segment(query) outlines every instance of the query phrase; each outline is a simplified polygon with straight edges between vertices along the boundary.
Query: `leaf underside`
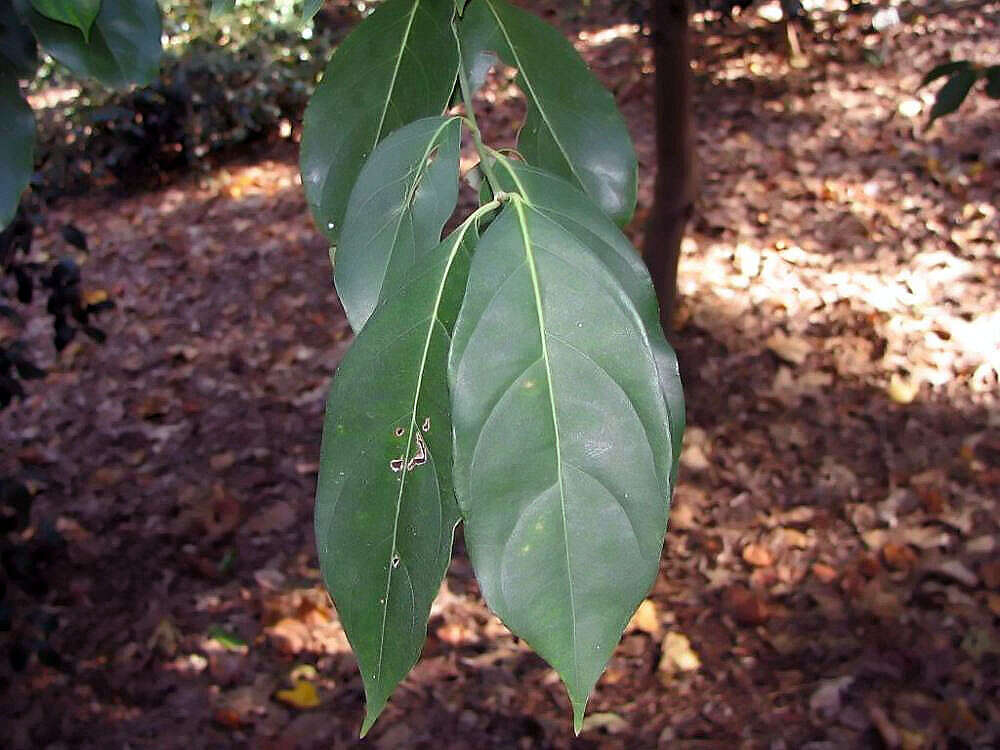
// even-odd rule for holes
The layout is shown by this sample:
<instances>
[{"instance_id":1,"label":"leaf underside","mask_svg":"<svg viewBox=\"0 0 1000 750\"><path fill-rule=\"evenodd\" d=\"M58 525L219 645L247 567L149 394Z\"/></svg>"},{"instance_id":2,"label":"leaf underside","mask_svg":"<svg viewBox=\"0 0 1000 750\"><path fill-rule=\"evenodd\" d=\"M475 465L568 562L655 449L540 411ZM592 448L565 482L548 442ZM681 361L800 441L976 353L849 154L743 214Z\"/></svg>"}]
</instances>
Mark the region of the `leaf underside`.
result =
<instances>
[{"instance_id":1,"label":"leaf underside","mask_svg":"<svg viewBox=\"0 0 1000 750\"><path fill-rule=\"evenodd\" d=\"M322 446L315 518L316 537L322 571L359 664L366 691L367 712L362 735L371 727L396 685L416 662L425 638L430 607L450 560L453 532L459 517L454 495L451 470L451 434L446 373L450 334L460 303L468 269L468 252L463 232L456 232L434 250L427 262L377 308L338 367L329 396Z\"/></svg>"},{"instance_id":2,"label":"leaf underside","mask_svg":"<svg viewBox=\"0 0 1000 750\"><path fill-rule=\"evenodd\" d=\"M304 189L317 225L334 245L338 242L351 190L367 157L387 134L417 119L441 114L448 104L457 76L458 57L449 23L454 9L452 0L386 0L342 42L333 55L304 115L300 162Z\"/></svg>"},{"instance_id":3,"label":"leaf underside","mask_svg":"<svg viewBox=\"0 0 1000 750\"><path fill-rule=\"evenodd\" d=\"M656 577L667 516L671 448L667 414L653 355L640 316L620 282L593 250L533 205L516 197L483 235L476 248L452 346L449 371L455 439L455 487L465 524L466 545L484 596L491 609L559 672L569 691L578 730L589 695L629 619ZM592 205L583 200L570 210L585 213Z\"/></svg>"},{"instance_id":4,"label":"leaf underside","mask_svg":"<svg viewBox=\"0 0 1000 750\"><path fill-rule=\"evenodd\" d=\"M102 0L99 13L91 25L89 35L86 39L75 26L53 20L32 9L25 8L25 17L47 53L77 74L91 77L108 86L123 87L132 84L147 85L158 76L161 53L161 19L157 0ZM23 5L27 0L15 0Z\"/></svg>"},{"instance_id":5,"label":"leaf underside","mask_svg":"<svg viewBox=\"0 0 1000 750\"><path fill-rule=\"evenodd\" d=\"M359 332L377 305L437 248L444 224L453 211L457 197L461 121L456 118L432 117L416 121L396 131L380 143L365 164L351 193L344 221L342 240L335 253L335 281L338 294L352 328Z\"/></svg>"},{"instance_id":6,"label":"leaf underside","mask_svg":"<svg viewBox=\"0 0 1000 750\"><path fill-rule=\"evenodd\" d=\"M517 83L528 103L527 114L518 138L517 148L529 163L570 180L582 188L619 226L628 222L635 208L637 183L637 164L635 152L624 121L610 92L604 89L563 35L530 13L519 9L502 0L473 0L466 9L460 26L463 62L473 81L480 82L495 53L508 65L518 69Z\"/></svg>"}]
</instances>

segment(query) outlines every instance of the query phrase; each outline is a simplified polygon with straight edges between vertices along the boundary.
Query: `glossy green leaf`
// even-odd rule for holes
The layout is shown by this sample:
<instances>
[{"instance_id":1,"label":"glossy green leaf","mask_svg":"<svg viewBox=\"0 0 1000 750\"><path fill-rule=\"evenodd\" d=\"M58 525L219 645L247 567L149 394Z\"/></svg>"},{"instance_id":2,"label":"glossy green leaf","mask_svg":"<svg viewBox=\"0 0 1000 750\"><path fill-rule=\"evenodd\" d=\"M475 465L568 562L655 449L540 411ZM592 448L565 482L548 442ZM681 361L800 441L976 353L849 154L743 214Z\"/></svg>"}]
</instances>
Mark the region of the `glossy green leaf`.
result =
<instances>
[{"instance_id":1,"label":"glossy green leaf","mask_svg":"<svg viewBox=\"0 0 1000 750\"><path fill-rule=\"evenodd\" d=\"M315 520L316 538L324 577L356 656L366 689L367 713L362 732L370 729L397 683L415 663L424 641L429 610L449 561L454 528L459 518L454 496L451 471L451 432L446 371L450 338L468 270L467 223L439 245L432 258L376 310L339 365L329 397L322 444Z\"/></svg>"},{"instance_id":2,"label":"glossy green leaf","mask_svg":"<svg viewBox=\"0 0 1000 750\"><path fill-rule=\"evenodd\" d=\"M30 107L22 97L16 74L7 65L0 64L0 229L6 227L13 219L23 191L29 184L33 169L35 134L35 121Z\"/></svg>"},{"instance_id":3,"label":"glossy green leaf","mask_svg":"<svg viewBox=\"0 0 1000 750\"><path fill-rule=\"evenodd\" d=\"M300 163L304 189L317 224L332 243L337 243L351 190L366 158L387 134L419 118L441 114L447 105L457 77L458 55L449 22L454 10L452 0L386 0L345 39L333 55L305 113Z\"/></svg>"},{"instance_id":4,"label":"glossy green leaf","mask_svg":"<svg viewBox=\"0 0 1000 750\"><path fill-rule=\"evenodd\" d=\"M482 80L495 52L505 63L518 69L517 82L528 102L527 114L516 144L529 163L564 177L581 186L616 223L623 225L632 217L636 202L637 164L635 152L624 121L610 92L604 89L563 35L531 14L500 0L471 0L459 25L464 66L474 84Z\"/></svg>"},{"instance_id":5,"label":"glossy green leaf","mask_svg":"<svg viewBox=\"0 0 1000 750\"><path fill-rule=\"evenodd\" d=\"M986 68L983 72L986 82L986 92L989 97L995 99L1000 99L1000 65L995 65Z\"/></svg>"},{"instance_id":6,"label":"glossy green leaf","mask_svg":"<svg viewBox=\"0 0 1000 750\"><path fill-rule=\"evenodd\" d=\"M975 70L970 69L957 72L948 79L938 92L930 113L930 123L938 118L956 111L961 105L979 75Z\"/></svg>"},{"instance_id":7,"label":"glossy green leaf","mask_svg":"<svg viewBox=\"0 0 1000 750\"><path fill-rule=\"evenodd\" d=\"M210 18L214 20L233 12L235 8L235 0L212 0L210 14Z\"/></svg>"},{"instance_id":8,"label":"glossy green leaf","mask_svg":"<svg viewBox=\"0 0 1000 750\"><path fill-rule=\"evenodd\" d=\"M396 131L380 143L365 164L351 193L344 220L341 242L334 255L336 288L352 328L358 332L374 310L439 244L443 226L453 211L457 200L461 124L458 118L431 117L416 121Z\"/></svg>"},{"instance_id":9,"label":"glossy green leaf","mask_svg":"<svg viewBox=\"0 0 1000 750\"><path fill-rule=\"evenodd\" d=\"M641 257L618 228L603 215L586 195L565 180L520 162L497 155L494 171L504 190L520 193L542 214L591 249L615 276L634 304L642 320L656 360L660 386L668 410L671 442L671 489L676 477L685 422L685 407L676 354L667 341L660 323L659 308L651 278Z\"/></svg>"},{"instance_id":10,"label":"glossy green leaf","mask_svg":"<svg viewBox=\"0 0 1000 750\"><path fill-rule=\"evenodd\" d=\"M98 14L101 4L101 0L30 0L35 10L49 19L76 27L81 31L85 39L89 39L90 30Z\"/></svg>"},{"instance_id":11,"label":"glossy green leaf","mask_svg":"<svg viewBox=\"0 0 1000 750\"><path fill-rule=\"evenodd\" d=\"M559 672L568 689L578 731L589 695L628 621L656 577L667 517L671 452L668 418L654 356L641 318L627 290L590 245L527 201L516 196L479 239L452 344L449 372L455 440L455 488L464 519L466 545L486 601L514 633L522 637ZM576 217L594 209L588 200L565 207Z\"/></svg>"},{"instance_id":12,"label":"glossy green leaf","mask_svg":"<svg viewBox=\"0 0 1000 750\"><path fill-rule=\"evenodd\" d=\"M152 82L158 75L161 52L161 17L156 0L102 0L99 13L91 28L89 39L85 39L77 28L48 18L32 8L24 7L28 0L17 0L23 8L24 15L40 43L51 56L77 74L92 77L108 86L123 87L132 84L144 85Z\"/></svg>"},{"instance_id":13,"label":"glossy green leaf","mask_svg":"<svg viewBox=\"0 0 1000 750\"><path fill-rule=\"evenodd\" d=\"M972 64L967 60L960 60L956 61L951 61L938 65L926 74L920 85L925 86L943 76L950 76L956 72L972 70Z\"/></svg>"},{"instance_id":14,"label":"glossy green leaf","mask_svg":"<svg viewBox=\"0 0 1000 750\"><path fill-rule=\"evenodd\" d=\"M37 51L34 37L30 29L21 19L10 0L0 0L0 67L7 63L20 78L30 78L34 76L38 63Z\"/></svg>"}]
</instances>

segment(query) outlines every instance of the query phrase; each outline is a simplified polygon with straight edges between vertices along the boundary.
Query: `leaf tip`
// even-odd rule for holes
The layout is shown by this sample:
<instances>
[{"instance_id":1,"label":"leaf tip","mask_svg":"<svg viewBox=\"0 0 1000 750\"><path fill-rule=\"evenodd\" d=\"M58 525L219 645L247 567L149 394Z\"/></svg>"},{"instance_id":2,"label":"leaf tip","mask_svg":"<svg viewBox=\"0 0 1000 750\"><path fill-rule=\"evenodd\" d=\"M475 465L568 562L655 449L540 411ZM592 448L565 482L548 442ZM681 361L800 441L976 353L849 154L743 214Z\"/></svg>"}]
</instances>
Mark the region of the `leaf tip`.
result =
<instances>
[{"instance_id":1,"label":"leaf tip","mask_svg":"<svg viewBox=\"0 0 1000 750\"><path fill-rule=\"evenodd\" d=\"M359 738L363 740L374 724L378 717L380 710L372 710L372 706L366 709L366 714L360 730Z\"/></svg>"},{"instance_id":2,"label":"leaf tip","mask_svg":"<svg viewBox=\"0 0 1000 750\"><path fill-rule=\"evenodd\" d=\"M372 695L370 689L366 697L366 713L360 731L360 738L364 738L378 719L387 702L387 697Z\"/></svg>"},{"instance_id":3,"label":"leaf tip","mask_svg":"<svg viewBox=\"0 0 1000 750\"><path fill-rule=\"evenodd\" d=\"M575 736L579 736L583 728L587 701L586 697L582 701L576 700L572 700L572 705L574 717L574 732Z\"/></svg>"}]
</instances>

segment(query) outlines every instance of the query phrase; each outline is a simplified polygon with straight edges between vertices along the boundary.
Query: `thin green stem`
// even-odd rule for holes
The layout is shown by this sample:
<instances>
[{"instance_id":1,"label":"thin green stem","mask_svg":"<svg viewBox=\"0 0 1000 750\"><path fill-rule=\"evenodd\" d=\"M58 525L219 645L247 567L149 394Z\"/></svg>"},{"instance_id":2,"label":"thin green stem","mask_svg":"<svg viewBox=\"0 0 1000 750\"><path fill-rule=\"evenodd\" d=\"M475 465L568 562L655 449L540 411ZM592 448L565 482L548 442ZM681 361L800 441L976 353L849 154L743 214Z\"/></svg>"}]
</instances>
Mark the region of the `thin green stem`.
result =
<instances>
[{"instance_id":1,"label":"thin green stem","mask_svg":"<svg viewBox=\"0 0 1000 750\"><path fill-rule=\"evenodd\" d=\"M462 53L460 37L453 17L451 25L459 53L459 62L458 75L459 85L466 114L466 121L469 126L477 152L480 158L480 164L488 182L494 193L502 192L491 165L488 159L489 150L483 142L476 116L471 88L465 68Z\"/></svg>"}]
</instances>

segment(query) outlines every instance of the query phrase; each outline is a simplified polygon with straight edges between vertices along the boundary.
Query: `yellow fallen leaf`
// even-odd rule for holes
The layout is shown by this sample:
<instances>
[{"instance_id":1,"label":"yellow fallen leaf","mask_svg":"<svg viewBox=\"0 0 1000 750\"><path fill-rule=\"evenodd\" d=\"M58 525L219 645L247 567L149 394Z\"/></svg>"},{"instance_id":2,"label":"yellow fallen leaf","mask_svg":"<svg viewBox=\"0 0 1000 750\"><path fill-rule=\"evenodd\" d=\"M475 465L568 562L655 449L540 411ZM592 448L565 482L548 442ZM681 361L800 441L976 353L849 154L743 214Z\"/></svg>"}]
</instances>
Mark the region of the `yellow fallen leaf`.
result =
<instances>
[{"instance_id":1,"label":"yellow fallen leaf","mask_svg":"<svg viewBox=\"0 0 1000 750\"><path fill-rule=\"evenodd\" d=\"M83 296L83 301L85 306L95 305L103 302L109 299L109 296L106 290L102 289L88 290Z\"/></svg>"},{"instance_id":2,"label":"yellow fallen leaf","mask_svg":"<svg viewBox=\"0 0 1000 750\"><path fill-rule=\"evenodd\" d=\"M637 630L651 634L655 634L659 632L660 626L656 606L654 602L649 599L644 599L637 609L626 628L626 632L632 632Z\"/></svg>"},{"instance_id":3,"label":"yellow fallen leaf","mask_svg":"<svg viewBox=\"0 0 1000 750\"><path fill-rule=\"evenodd\" d=\"M279 690L275 696L278 700L301 710L314 708L320 705L320 700L315 686L311 683L305 680L300 679L295 681L293 689Z\"/></svg>"},{"instance_id":4,"label":"yellow fallen leaf","mask_svg":"<svg viewBox=\"0 0 1000 750\"><path fill-rule=\"evenodd\" d=\"M905 379L895 372L891 378L886 390L889 396L894 402L905 405L911 403L919 392L920 385L919 381L913 381Z\"/></svg>"}]
</instances>

